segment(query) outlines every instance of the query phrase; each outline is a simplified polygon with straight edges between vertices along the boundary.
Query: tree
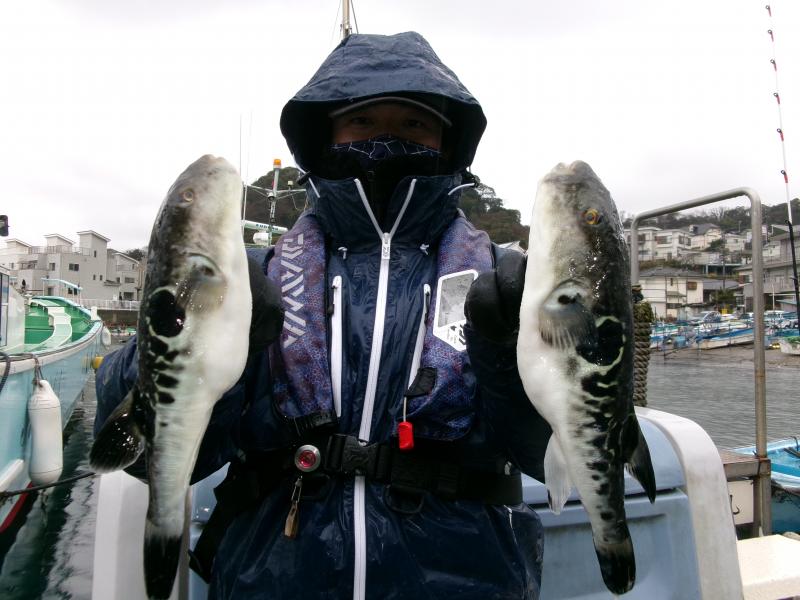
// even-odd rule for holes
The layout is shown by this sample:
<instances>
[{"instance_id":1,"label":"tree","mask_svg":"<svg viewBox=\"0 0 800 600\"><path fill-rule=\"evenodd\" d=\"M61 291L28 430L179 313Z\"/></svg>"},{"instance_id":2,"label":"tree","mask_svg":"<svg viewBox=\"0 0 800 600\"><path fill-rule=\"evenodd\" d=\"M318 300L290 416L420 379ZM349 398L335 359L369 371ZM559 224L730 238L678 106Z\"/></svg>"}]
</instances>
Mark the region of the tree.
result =
<instances>
[{"instance_id":1,"label":"tree","mask_svg":"<svg viewBox=\"0 0 800 600\"><path fill-rule=\"evenodd\" d=\"M476 187L463 190L460 199L459 206L469 220L479 229L486 231L492 241L499 244L509 242L519 242L523 248L527 248L529 233L529 227L521 224L521 217L519 211L503 208L503 200L497 196L494 189L480 182Z\"/></svg>"},{"instance_id":2,"label":"tree","mask_svg":"<svg viewBox=\"0 0 800 600\"><path fill-rule=\"evenodd\" d=\"M138 261L141 261L147 257L147 246L126 250L122 253Z\"/></svg>"},{"instance_id":3,"label":"tree","mask_svg":"<svg viewBox=\"0 0 800 600\"><path fill-rule=\"evenodd\" d=\"M721 289L716 292L715 297L715 304L718 310L723 310L735 306L735 297L733 289Z\"/></svg>"}]
</instances>

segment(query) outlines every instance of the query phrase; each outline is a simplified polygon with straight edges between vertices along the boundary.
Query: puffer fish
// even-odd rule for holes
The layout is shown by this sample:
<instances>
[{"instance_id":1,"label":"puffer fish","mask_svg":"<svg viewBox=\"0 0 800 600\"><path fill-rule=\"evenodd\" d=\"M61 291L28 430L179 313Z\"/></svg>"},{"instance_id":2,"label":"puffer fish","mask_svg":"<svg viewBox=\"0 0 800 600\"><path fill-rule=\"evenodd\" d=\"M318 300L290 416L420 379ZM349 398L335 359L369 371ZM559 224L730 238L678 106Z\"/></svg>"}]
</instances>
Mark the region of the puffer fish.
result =
<instances>
[{"instance_id":1,"label":"puffer fish","mask_svg":"<svg viewBox=\"0 0 800 600\"><path fill-rule=\"evenodd\" d=\"M100 473L130 466L144 450L150 493L145 527L144 554L145 583L149 598L169 598L177 571L184 527L185 499L201 441L215 403L239 378L246 364L251 314L251 295L246 254L241 231L242 182L237 170L222 158L206 155L191 164L175 181L162 204L150 237L145 281L137 328L138 378L134 387L104 424L91 449L90 464Z\"/></svg>"},{"instance_id":2,"label":"puffer fish","mask_svg":"<svg viewBox=\"0 0 800 600\"><path fill-rule=\"evenodd\" d=\"M635 559L624 508L624 471L625 465L643 487L652 503L655 498L655 480L649 452L635 415L632 401L634 342L628 253L620 221L613 199L588 164L579 161L567 166L559 164L540 181L533 208L517 350L519 372L529 399L553 429L543 461L550 508L559 514L575 485L590 520L594 545L604 582L612 593L622 594L632 589L635 579Z\"/></svg>"}]
</instances>

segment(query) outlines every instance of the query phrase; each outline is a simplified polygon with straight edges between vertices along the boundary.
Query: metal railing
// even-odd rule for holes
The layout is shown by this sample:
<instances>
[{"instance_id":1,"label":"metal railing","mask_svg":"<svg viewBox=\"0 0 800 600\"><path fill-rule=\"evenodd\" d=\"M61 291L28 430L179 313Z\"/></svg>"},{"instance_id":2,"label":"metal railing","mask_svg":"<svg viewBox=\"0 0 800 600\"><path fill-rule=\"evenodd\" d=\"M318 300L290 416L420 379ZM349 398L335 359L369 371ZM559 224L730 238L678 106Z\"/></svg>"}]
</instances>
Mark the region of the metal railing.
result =
<instances>
[{"instance_id":1,"label":"metal railing","mask_svg":"<svg viewBox=\"0 0 800 600\"><path fill-rule=\"evenodd\" d=\"M91 256L95 250L90 248L77 247L73 246L33 246L25 248L6 248L0 249L0 255L22 255L20 256L39 254L55 254L59 253L70 254L75 254L85 256Z\"/></svg>"},{"instance_id":2,"label":"metal railing","mask_svg":"<svg viewBox=\"0 0 800 600\"><path fill-rule=\"evenodd\" d=\"M638 232L639 223L646 219L735 198L745 196L750 200L751 213L752 247L757 250L752 252L754 332L754 390L756 429L756 456L760 465L767 461L767 423L766 408L765 339L763 274L762 237L762 208L760 198L757 192L751 188L741 187L637 214L633 219L630 230L631 248L631 280L634 284L639 282L639 272L638 255L639 251ZM768 468L765 474L759 466L759 473L756 477L754 488L754 531L767 535L771 533L771 478Z\"/></svg>"},{"instance_id":3,"label":"metal railing","mask_svg":"<svg viewBox=\"0 0 800 600\"><path fill-rule=\"evenodd\" d=\"M80 298L80 304L86 308L97 307L98 309L109 310L125 310L138 311L140 307L140 301L128 300L93 299Z\"/></svg>"}]
</instances>

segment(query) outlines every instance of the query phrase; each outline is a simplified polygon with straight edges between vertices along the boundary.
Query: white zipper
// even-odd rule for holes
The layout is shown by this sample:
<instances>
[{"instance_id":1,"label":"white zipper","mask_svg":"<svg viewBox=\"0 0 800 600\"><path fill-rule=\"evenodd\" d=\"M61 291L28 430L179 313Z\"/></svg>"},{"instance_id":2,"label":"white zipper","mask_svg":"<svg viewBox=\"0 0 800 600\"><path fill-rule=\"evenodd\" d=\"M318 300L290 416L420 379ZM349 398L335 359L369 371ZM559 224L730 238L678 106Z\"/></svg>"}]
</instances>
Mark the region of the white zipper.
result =
<instances>
[{"instance_id":1,"label":"white zipper","mask_svg":"<svg viewBox=\"0 0 800 600\"><path fill-rule=\"evenodd\" d=\"M388 289L389 267L391 252L391 241L403 217L414 191L416 179L412 180L406 197L400 212L392 227L391 231L387 233L382 232L372 212L360 181L356 178L355 182L365 208L381 240L381 256L376 303L376 311L373 332L367 383L362 411L362 417L359 432L359 440L364 444L368 443L371 431L371 425L381 357Z\"/></svg>"},{"instance_id":2,"label":"white zipper","mask_svg":"<svg viewBox=\"0 0 800 600\"><path fill-rule=\"evenodd\" d=\"M331 319L331 379L333 402L335 413L337 417L341 417L341 386L343 351L342 323L343 315L343 311L341 303L342 289L342 277L338 275L334 277L332 284L333 296L333 313Z\"/></svg>"},{"instance_id":3,"label":"white zipper","mask_svg":"<svg viewBox=\"0 0 800 600\"><path fill-rule=\"evenodd\" d=\"M374 325L367 383L362 411L362 417L358 436L362 443L368 443L371 431L371 424L376 393L382 349L383 336L385 321L385 312L387 300L391 243L391 233L382 233L382 239L381 256L376 303L376 312Z\"/></svg>"},{"instance_id":4,"label":"white zipper","mask_svg":"<svg viewBox=\"0 0 800 600\"><path fill-rule=\"evenodd\" d=\"M354 490L354 508L353 512L354 534L354 580L353 600L365 600L366 568L366 528L365 505L365 477L359 475L355 477Z\"/></svg>"},{"instance_id":5,"label":"white zipper","mask_svg":"<svg viewBox=\"0 0 800 600\"><path fill-rule=\"evenodd\" d=\"M423 304L421 316L412 360L411 369L409 376L408 387L412 385L416 377L419 368L426 330L426 322L428 314L431 294L431 289L429 284L425 284L423 288Z\"/></svg>"},{"instance_id":6,"label":"white zipper","mask_svg":"<svg viewBox=\"0 0 800 600\"><path fill-rule=\"evenodd\" d=\"M360 180L356 179L355 183L365 209L373 225L381 240L381 254L376 303L376 310L366 388L358 437L361 444L366 445L369 440L381 358L388 290L389 270L391 251L391 241L404 215L414 191L416 179L412 180L403 205L389 233L382 231L371 209ZM365 477L358 474L355 478L354 489L354 514L353 518L354 534L354 600L365 600L366 566Z\"/></svg>"}]
</instances>

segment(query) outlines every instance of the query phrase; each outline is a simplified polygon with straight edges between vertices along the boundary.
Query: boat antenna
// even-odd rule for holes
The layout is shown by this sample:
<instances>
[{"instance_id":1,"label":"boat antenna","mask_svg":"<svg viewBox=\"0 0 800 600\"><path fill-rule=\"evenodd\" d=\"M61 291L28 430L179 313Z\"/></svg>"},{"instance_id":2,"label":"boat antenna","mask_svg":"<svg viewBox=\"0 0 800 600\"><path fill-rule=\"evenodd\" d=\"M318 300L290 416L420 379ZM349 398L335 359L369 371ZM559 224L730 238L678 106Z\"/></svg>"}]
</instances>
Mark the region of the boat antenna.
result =
<instances>
[{"instance_id":1,"label":"boat antenna","mask_svg":"<svg viewBox=\"0 0 800 600\"><path fill-rule=\"evenodd\" d=\"M787 215L787 221L792 260L794 293L795 297L795 312L800 314L800 285L798 281L798 275L795 244L795 239L791 206L791 200L786 152L785 131L783 127L781 102L778 81L778 70L776 58L774 28L772 24L772 14L771 7L768 3L765 7L769 15L770 27L767 31L772 45L772 57L770 61L774 71L775 85L773 95L776 100L778 116L778 126L777 133L779 134L782 152L783 167L781 171L784 181L786 197Z\"/></svg>"}]
</instances>

